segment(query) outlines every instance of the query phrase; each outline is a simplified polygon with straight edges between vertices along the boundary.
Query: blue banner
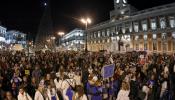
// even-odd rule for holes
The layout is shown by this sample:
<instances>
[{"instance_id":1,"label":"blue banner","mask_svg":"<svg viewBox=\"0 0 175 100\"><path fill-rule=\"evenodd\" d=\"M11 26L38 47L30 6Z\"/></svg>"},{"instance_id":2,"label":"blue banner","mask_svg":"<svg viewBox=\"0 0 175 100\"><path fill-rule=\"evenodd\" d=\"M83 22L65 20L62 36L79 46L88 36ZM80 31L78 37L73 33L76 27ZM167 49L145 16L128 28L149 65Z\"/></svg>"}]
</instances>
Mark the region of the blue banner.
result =
<instances>
[{"instance_id":1,"label":"blue banner","mask_svg":"<svg viewBox=\"0 0 175 100\"><path fill-rule=\"evenodd\" d=\"M103 79L109 78L113 76L114 75L114 71L115 65L113 64L109 65L107 65L103 67L101 73L102 71L102 75Z\"/></svg>"}]
</instances>

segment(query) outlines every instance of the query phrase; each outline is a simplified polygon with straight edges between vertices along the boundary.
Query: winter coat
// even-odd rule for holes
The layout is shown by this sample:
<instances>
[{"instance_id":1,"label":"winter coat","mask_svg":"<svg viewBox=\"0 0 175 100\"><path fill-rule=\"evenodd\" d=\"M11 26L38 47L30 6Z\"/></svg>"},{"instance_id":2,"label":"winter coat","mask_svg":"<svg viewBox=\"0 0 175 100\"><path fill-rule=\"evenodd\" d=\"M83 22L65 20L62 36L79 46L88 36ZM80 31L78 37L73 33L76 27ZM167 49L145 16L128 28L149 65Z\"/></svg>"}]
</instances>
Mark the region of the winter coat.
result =
<instances>
[{"instance_id":1,"label":"winter coat","mask_svg":"<svg viewBox=\"0 0 175 100\"><path fill-rule=\"evenodd\" d=\"M131 91L120 90L119 92L116 100L130 100L129 97L129 92Z\"/></svg>"}]
</instances>

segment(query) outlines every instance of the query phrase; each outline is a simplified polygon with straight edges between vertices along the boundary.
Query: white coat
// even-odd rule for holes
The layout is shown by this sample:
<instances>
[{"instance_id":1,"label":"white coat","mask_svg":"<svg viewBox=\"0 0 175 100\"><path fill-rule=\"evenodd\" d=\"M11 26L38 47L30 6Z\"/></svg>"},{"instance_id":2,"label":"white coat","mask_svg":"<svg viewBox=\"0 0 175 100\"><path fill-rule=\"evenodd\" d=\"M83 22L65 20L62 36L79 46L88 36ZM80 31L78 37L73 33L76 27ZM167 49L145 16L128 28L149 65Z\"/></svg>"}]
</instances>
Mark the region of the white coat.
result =
<instances>
[{"instance_id":1,"label":"white coat","mask_svg":"<svg viewBox=\"0 0 175 100\"><path fill-rule=\"evenodd\" d=\"M70 86L71 85L71 86L75 86L75 80L73 79L68 79L64 80L62 84L63 94L62 93L64 100L69 100L68 96L66 94L67 90ZM69 83L68 84L68 82L69 82ZM69 85L69 84L70 84L70 85Z\"/></svg>"},{"instance_id":2,"label":"white coat","mask_svg":"<svg viewBox=\"0 0 175 100\"><path fill-rule=\"evenodd\" d=\"M58 80L56 78L54 81L56 88L56 89L61 90L62 90L62 88L63 80L56 81Z\"/></svg>"},{"instance_id":3,"label":"white coat","mask_svg":"<svg viewBox=\"0 0 175 100\"><path fill-rule=\"evenodd\" d=\"M32 98L28 95L29 94L24 92L22 95L19 91L18 98L17 96L18 100L32 100Z\"/></svg>"},{"instance_id":4,"label":"white coat","mask_svg":"<svg viewBox=\"0 0 175 100\"><path fill-rule=\"evenodd\" d=\"M34 100L44 100L44 98L42 94L38 91L36 91L34 98Z\"/></svg>"},{"instance_id":5,"label":"white coat","mask_svg":"<svg viewBox=\"0 0 175 100\"><path fill-rule=\"evenodd\" d=\"M116 100L130 100L129 97L129 92L131 91L120 90L119 92Z\"/></svg>"}]
</instances>

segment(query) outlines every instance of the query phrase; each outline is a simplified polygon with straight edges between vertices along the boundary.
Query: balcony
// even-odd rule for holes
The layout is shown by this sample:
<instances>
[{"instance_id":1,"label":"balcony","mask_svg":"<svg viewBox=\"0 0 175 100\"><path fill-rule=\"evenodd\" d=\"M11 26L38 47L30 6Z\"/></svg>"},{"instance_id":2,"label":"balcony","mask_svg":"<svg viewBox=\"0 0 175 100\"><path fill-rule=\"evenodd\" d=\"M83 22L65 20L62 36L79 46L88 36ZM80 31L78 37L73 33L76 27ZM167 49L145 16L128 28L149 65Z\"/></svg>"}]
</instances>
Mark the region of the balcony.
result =
<instances>
[{"instance_id":1,"label":"balcony","mask_svg":"<svg viewBox=\"0 0 175 100\"><path fill-rule=\"evenodd\" d=\"M60 41L63 43L75 40L84 40L84 36L74 36L67 39L63 40Z\"/></svg>"}]
</instances>

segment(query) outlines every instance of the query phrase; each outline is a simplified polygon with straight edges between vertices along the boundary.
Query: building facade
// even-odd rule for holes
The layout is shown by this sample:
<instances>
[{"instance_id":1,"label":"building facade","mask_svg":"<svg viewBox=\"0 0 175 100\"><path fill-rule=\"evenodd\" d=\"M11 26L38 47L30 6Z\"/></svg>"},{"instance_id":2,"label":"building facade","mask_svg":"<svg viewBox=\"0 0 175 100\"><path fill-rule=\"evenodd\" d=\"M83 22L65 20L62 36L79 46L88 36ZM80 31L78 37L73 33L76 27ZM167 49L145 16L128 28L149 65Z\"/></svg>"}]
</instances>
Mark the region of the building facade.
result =
<instances>
[{"instance_id":1,"label":"building facade","mask_svg":"<svg viewBox=\"0 0 175 100\"><path fill-rule=\"evenodd\" d=\"M67 50L75 50L75 51L79 50L83 50L84 48L85 43L84 38L84 30L80 29L76 28L78 29L75 29L65 35L61 38L61 43L64 49Z\"/></svg>"},{"instance_id":2,"label":"building facade","mask_svg":"<svg viewBox=\"0 0 175 100\"><path fill-rule=\"evenodd\" d=\"M146 51L149 53L155 52L156 53L171 53L175 52L175 3L165 5L151 8L145 10L137 11L134 7L127 3L127 0L114 0L114 10L110 12L110 20L98 24L88 28L87 30L88 34L88 50L91 51L107 50L113 52L119 52L134 51L132 50L139 51Z\"/></svg>"},{"instance_id":3,"label":"building facade","mask_svg":"<svg viewBox=\"0 0 175 100\"><path fill-rule=\"evenodd\" d=\"M6 41L5 40L6 29L7 30L5 27L1 26L0 26L0 48L4 47Z\"/></svg>"},{"instance_id":4,"label":"building facade","mask_svg":"<svg viewBox=\"0 0 175 100\"><path fill-rule=\"evenodd\" d=\"M7 45L16 44L22 44L23 47L26 47L26 34L15 30L10 30L12 31L7 31L5 36L6 42Z\"/></svg>"}]
</instances>

